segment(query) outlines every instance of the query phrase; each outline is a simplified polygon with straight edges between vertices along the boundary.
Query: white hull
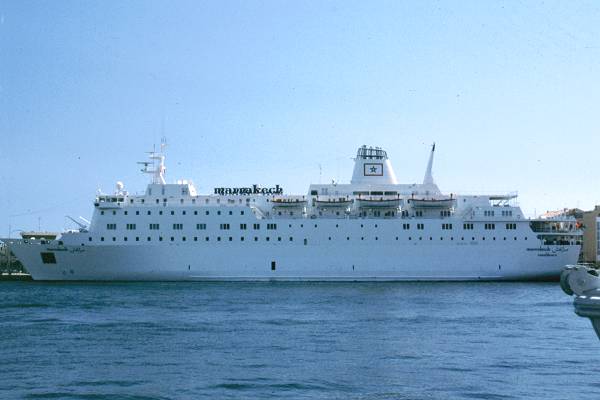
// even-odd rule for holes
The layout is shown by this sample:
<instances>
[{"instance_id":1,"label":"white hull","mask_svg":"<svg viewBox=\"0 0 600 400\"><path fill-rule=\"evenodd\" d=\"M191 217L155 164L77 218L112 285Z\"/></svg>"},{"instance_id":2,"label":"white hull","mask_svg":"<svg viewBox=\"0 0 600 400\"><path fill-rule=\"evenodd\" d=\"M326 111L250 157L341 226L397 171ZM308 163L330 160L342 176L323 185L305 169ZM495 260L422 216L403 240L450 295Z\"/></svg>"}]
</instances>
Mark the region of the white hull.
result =
<instances>
[{"instance_id":1,"label":"white hull","mask_svg":"<svg viewBox=\"0 0 600 400\"><path fill-rule=\"evenodd\" d=\"M194 243L189 244L68 246L57 252L57 247L39 244L12 242L11 249L22 262L35 280L114 280L141 281L145 280L168 281L209 280L374 281L529 280L556 279L565 265L577 262L580 246L556 246L544 247L544 251L528 251L525 242L508 246L506 242L488 243L475 242L444 244L419 243L377 245L355 243L351 245L327 245L235 244L229 243L206 245ZM53 251L57 264L44 264L40 256L41 251ZM270 269L275 261L275 270Z\"/></svg>"}]
</instances>

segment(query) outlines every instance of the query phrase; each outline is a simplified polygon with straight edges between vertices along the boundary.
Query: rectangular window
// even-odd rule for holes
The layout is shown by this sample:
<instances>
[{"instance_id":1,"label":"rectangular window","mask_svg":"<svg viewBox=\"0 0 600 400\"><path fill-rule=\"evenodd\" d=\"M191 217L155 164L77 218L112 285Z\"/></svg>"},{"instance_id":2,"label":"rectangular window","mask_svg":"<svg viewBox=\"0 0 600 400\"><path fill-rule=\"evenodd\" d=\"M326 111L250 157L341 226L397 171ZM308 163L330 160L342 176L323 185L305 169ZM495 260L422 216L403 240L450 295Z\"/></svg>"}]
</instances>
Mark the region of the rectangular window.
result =
<instances>
[{"instance_id":1,"label":"rectangular window","mask_svg":"<svg viewBox=\"0 0 600 400\"><path fill-rule=\"evenodd\" d=\"M196 227L197 230L206 230L206 224L200 223L201 224L197 224Z\"/></svg>"},{"instance_id":2,"label":"rectangular window","mask_svg":"<svg viewBox=\"0 0 600 400\"><path fill-rule=\"evenodd\" d=\"M260 224L256 224L258 223L254 224L253 225L253 229L255 230L259 230L260 228Z\"/></svg>"},{"instance_id":3,"label":"rectangular window","mask_svg":"<svg viewBox=\"0 0 600 400\"><path fill-rule=\"evenodd\" d=\"M154 224L149 224L149 229L152 230L159 230L159 224L157 223L152 223Z\"/></svg>"},{"instance_id":4,"label":"rectangular window","mask_svg":"<svg viewBox=\"0 0 600 400\"><path fill-rule=\"evenodd\" d=\"M271 263L271 270L274 271L276 270L276 263L277 262L273 261Z\"/></svg>"},{"instance_id":5,"label":"rectangular window","mask_svg":"<svg viewBox=\"0 0 600 400\"><path fill-rule=\"evenodd\" d=\"M463 229L466 230L473 230L474 226L472 223L466 223L464 224L463 225Z\"/></svg>"},{"instance_id":6,"label":"rectangular window","mask_svg":"<svg viewBox=\"0 0 600 400\"><path fill-rule=\"evenodd\" d=\"M424 224L419 223L418 225L417 223L417 229L419 230L423 230L424 228Z\"/></svg>"},{"instance_id":7,"label":"rectangular window","mask_svg":"<svg viewBox=\"0 0 600 400\"><path fill-rule=\"evenodd\" d=\"M223 230L229 230L230 228L230 224L220 224L220 229Z\"/></svg>"},{"instance_id":8,"label":"rectangular window","mask_svg":"<svg viewBox=\"0 0 600 400\"><path fill-rule=\"evenodd\" d=\"M173 223L173 230L182 230L183 228L183 224L179 223L175 223L174 225Z\"/></svg>"},{"instance_id":9,"label":"rectangular window","mask_svg":"<svg viewBox=\"0 0 600 400\"><path fill-rule=\"evenodd\" d=\"M247 229L247 225L245 224L240 224L240 230L245 230Z\"/></svg>"},{"instance_id":10,"label":"rectangular window","mask_svg":"<svg viewBox=\"0 0 600 400\"><path fill-rule=\"evenodd\" d=\"M136 228L136 224L126 224L126 229L129 230L135 230Z\"/></svg>"},{"instance_id":11,"label":"rectangular window","mask_svg":"<svg viewBox=\"0 0 600 400\"><path fill-rule=\"evenodd\" d=\"M267 224L267 230L276 230L277 228L277 224L271 223L272 224Z\"/></svg>"},{"instance_id":12,"label":"rectangular window","mask_svg":"<svg viewBox=\"0 0 600 400\"><path fill-rule=\"evenodd\" d=\"M105 229L110 230L116 230L116 224L107 224L107 228Z\"/></svg>"}]
</instances>

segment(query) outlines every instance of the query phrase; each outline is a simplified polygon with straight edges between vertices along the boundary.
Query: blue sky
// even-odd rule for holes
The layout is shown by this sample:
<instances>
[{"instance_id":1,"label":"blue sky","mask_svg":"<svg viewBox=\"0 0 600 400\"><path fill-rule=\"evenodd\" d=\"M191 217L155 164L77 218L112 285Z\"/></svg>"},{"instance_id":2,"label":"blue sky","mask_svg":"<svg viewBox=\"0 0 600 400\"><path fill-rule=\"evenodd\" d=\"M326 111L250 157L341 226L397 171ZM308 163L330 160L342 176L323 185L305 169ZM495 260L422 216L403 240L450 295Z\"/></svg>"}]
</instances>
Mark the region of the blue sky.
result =
<instances>
[{"instance_id":1,"label":"blue sky","mask_svg":"<svg viewBox=\"0 0 600 400\"><path fill-rule=\"evenodd\" d=\"M318 182L321 163L324 180L349 181L356 147L367 144L386 148L401 182L422 181L430 143L438 142L434 176L441 189L448 192L518 191L526 215L564 207L590 208L600 203L598 175L600 80L600 6L599 2L471 1L188 1L94 1L1 1L0 6L0 237L12 229L62 229L70 226L64 215L90 217L97 187L109 193L118 179L132 192L144 190L148 177L139 173L137 164L165 132L169 145L167 149L167 179L190 178L204 193L216 186L280 183L289 192L304 193L311 182Z\"/></svg>"}]
</instances>

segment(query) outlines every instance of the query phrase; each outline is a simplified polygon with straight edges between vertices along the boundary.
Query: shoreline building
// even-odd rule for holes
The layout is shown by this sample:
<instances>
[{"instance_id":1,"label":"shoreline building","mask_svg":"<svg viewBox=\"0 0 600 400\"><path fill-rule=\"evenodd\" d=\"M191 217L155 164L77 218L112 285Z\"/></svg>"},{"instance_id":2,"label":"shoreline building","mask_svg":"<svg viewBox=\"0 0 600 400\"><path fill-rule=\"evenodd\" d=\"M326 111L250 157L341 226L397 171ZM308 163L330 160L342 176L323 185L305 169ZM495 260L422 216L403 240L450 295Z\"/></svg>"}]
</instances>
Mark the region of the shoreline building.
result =
<instances>
[{"instance_id":1,"label":"shoreline building","mask_svg":"<svg viewBox=\"0 0 600 400\"><path fill-rule=\"evenodd\" d=\"M582 253L582 258L584 262L591 263L598 263L600 260L600 205L597 205L592 211L584 211L581 219L584 227Z\"/></svg>"}]
</instances>

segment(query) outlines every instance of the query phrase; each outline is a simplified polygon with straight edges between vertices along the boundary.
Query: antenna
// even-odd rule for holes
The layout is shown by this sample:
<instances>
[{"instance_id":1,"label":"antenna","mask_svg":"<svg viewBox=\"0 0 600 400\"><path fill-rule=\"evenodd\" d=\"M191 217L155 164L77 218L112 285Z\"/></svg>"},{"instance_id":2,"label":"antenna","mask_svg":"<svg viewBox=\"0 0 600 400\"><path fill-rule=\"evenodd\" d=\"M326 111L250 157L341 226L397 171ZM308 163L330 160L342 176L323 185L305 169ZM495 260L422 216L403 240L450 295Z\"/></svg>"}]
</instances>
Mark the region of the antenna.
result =
<instances>
[{"instance_id":1,"label":"antenna","mask_svg":"<svg viewBox=\"0 0 600 400\"><path fill-rule=\"evenodd\" d=\"M153 175L152 180L152 184L160 184L164 185L166 182L164 177L166 170L164 162L165 158L163 150L166 146L166 139L163 137L161 140L160 148L160 152L155 152L155 144L153 147L153 151L148 152L150 161L142 161L136 163L143 166L141 172ZM158 162L158 165L155 163Z\"/></svg>"},{"instance_id":2,"label":"antenna","mask_svg":"<svg viewBox=\"0 0 600 400\"><path fill-rule=\"evenodd\" d=\"M319 168L319 184L321 184L322 170L322 166L319 162L318 166Z\"/></svg>"}]
</instances>

